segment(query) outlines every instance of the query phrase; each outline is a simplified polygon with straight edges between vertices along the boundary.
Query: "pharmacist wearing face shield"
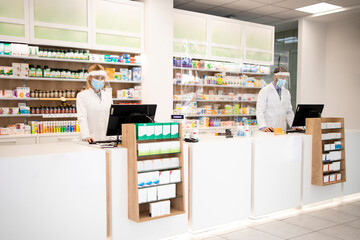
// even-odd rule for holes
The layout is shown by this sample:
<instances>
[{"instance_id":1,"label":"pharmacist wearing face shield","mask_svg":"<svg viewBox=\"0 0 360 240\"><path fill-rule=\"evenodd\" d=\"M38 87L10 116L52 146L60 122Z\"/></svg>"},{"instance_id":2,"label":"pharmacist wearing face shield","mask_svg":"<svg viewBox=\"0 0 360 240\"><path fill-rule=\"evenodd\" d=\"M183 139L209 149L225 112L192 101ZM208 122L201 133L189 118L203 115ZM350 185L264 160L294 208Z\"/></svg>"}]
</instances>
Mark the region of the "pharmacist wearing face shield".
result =
<instances>
[{"instance_id":1,"label":"pharmacist wearing face shield","mask_svg":"<svg viewBox=\"0 0 360 240\"><path fill-rule=\"evenodd\" d=\"M103 140L106 138L107 125L108 123L110 109L113 102L111 93L104 91L104 87L107 76L103 66L96 64L90 67L88 71L89 75L86 80L86 89L78 94L76 100L77 112L77 116L80 128L80 132L82 140L89 143L94 141Z\"/></svg>"},{"instance_id":2,"label":"pharmacist wearing face shield","mask_svg":"<svg viewBox=\"0 0 360 240\"><path fill-rule=\"evenodd\" d=\"M256 108L256 115L258 123L259 129L265 132L273 132L275 128L281 128L285 132L287 125L291 126L294 118L294 114L292 110L291 99L290 93L288 89L290 76L287 69L283 66L279 66L274 69L274 81L262 88L258 95L257 103Z\"/></svg>"}]
</instances>

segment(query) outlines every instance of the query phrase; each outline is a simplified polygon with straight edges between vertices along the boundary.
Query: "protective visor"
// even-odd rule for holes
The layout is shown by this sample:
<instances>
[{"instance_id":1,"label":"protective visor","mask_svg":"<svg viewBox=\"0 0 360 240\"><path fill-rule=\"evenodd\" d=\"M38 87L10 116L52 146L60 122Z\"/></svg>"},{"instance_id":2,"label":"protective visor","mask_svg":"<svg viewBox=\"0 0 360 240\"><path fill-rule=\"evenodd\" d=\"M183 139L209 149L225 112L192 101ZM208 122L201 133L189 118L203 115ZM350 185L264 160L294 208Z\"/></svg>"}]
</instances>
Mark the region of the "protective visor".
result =
<instances>
[{"instance_id":1,"label":"protective visor","mask_svg":"<svg viewBox=\"0 0 360 240\"><path fill-rule=\"evenodd\" d=\"M89 72L90 77L91 76L95 76L93 77L98 76L104 76L102 77L107 78L107 74L106 71L102 70L96 70L98 71L93 71Z\"/></svg>"},{"instance_id":2,"label":"protective visor","mask_svg":"<svg viewBox=\"0 0 360 240\"><path fill-rule=\"evenodd\" d=\"M277 84L279 87L283 87L289 89L290 87L290 73L288 72L277 72L279 73L275 73L274 76L276 76L277 80Z\"/></svg>"}]
</instances>

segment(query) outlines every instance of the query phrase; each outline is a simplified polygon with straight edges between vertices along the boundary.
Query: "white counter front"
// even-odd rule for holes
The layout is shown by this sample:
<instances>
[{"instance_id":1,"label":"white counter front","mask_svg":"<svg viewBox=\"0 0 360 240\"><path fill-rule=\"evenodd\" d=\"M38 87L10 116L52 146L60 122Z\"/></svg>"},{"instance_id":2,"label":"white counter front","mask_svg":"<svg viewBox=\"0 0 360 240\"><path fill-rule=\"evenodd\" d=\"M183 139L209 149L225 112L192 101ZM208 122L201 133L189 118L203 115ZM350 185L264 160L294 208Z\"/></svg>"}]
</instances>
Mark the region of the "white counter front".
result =
<instances>
[{"instance_id":1,"label":"white counter front","mask_svg":"<svg viewBox=\"0 0 360 240\"><path fill-rule=\"evenodd\" d=\"M301 203L301 172L302 150L302 134L297 134L277 136L266 133L260 133L252 139L252 216L255 218L264 215L291 208L299 207Z\"/></svg>"},{"instance_id":2,"label":"white counter front","mask_svg":"<svg viewBox=\"0 0 360 240\"><path fill-rule=\"evenodd\" d=\"M105 162L106 156L104 150L89 147L70 143L58 143L56 144L46 144L15 146L0 146L0 239L33 240L45 239L60 240L76 240L81 239L106 240L106 187Z\"/></svg>"},{"instance_id":3,"label":"white counter front","mask_svg":"<svg viewBox=\"0 0 360 240\"><path fill-rule=\"evenodd\" d=\"M207 137L201 139L200 143L190 144L190 157L189 161L190 171L190 207L189 211L190 217L190 227L192 231L199 231L221 225L246 219L250 216L251 170L251 138L243 138L225 139L225 137Z\"/></svg>"}]
</instances>

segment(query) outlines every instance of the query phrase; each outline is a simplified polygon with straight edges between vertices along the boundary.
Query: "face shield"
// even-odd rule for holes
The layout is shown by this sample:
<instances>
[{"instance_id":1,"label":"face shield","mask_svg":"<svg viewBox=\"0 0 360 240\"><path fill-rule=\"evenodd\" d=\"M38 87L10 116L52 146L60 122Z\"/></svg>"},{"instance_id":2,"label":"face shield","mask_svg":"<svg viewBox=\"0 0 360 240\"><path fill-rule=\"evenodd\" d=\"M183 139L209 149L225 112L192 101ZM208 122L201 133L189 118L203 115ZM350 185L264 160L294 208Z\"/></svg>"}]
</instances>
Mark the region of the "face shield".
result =
<instances>
[{"instance_id":1,"label":"face shield","mask_svg":"<svg viewBox=\"0 0 360 240\"><path fill-rule=\"evenodd\" d=\"M276 82L277 86L280 86L278 87L289 89L290 87L290 73L288 72L277 72L279 73L275 73L274 75L276 78Z\"/></svg>"}]
</instances>

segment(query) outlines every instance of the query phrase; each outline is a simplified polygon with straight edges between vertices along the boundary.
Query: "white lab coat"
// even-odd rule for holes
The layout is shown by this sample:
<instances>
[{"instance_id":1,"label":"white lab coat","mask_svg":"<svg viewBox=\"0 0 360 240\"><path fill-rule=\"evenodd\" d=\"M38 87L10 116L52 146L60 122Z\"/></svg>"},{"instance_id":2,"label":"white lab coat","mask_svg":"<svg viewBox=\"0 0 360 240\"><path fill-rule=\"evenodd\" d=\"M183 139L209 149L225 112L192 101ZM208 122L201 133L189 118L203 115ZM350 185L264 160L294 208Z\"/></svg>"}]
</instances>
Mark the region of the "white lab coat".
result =
<instances>
[{"instance_id":1,"label":"white lab coat","mask_svg":"<svg viewBox=\"0 0 360 240\"><path fill-rule=\"evenodd\" d=\"M81 137L82 139L90 137L94 138L96 140L103 140L106 138L106 134L109 116L110 109L113 102L111 94L108 92L101 90L101 100L98 96L93 89L88 89L83 91L78 94L76 100L77 112L77 116L79 124Z\"/></svg>"},{"instance_id":2,"label":"white lab coat","mask_svg":"<svg viewBox=\"0 0 360 240\"><path fill-rule=\"evenodd\" d=\"M264 127L283 128L281 129L286 130L286 123L291 126L294 118L294 114L292 110L291 99L290 93L286 88L281 88L281 100L272 82L262 89L260 91L258 95L256 109L256 114L258 125L260 129Z\"/></svg>"}]
</instances>

